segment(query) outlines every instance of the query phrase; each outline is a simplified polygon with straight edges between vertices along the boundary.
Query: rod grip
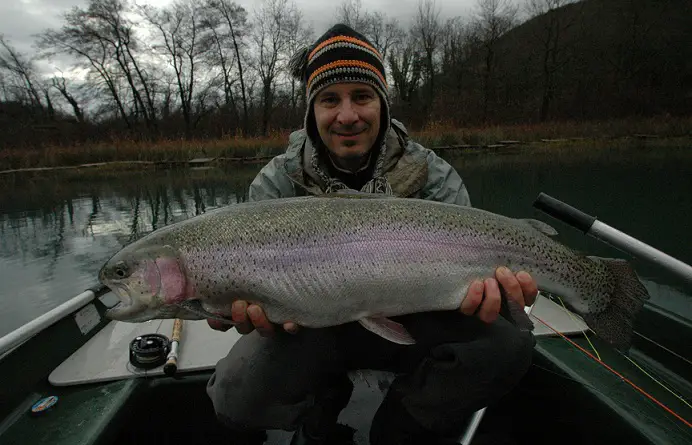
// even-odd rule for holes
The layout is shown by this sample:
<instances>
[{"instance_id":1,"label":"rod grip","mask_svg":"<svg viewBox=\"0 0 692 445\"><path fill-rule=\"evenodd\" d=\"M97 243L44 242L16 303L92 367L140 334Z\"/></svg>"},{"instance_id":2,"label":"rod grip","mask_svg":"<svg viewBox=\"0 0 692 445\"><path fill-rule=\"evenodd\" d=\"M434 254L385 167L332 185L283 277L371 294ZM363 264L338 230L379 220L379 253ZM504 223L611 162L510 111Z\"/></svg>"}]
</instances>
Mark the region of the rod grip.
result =
<instances>
[{"instance_id":1,"label":"rod grip","mask_svg":"<svg viewBox=\"0 0 692 445\"><path fill-rule=\"evenodd\" d=\"M182 320L178 318L177 317L174 321L172 336L172 341L179 341L181 337L182 325Z\"/></svg>"},{"instance_id":2,"label":"rod grip","mask_svg":"<svg viewBox=\"0 0 692 445\"><path fill-rule=\"evenodd\" d=\"M533 204L535 208L542 211L547 214L572 226L585 233L589 232L593 224L597 218L587 214L559 200L541 192Z\"/></svg>"},{"instance_id":3,"label":"rod grip","mask_svg":"<svg viewBox=\"0 0 692 445\"><path fill-rule=\"evenodd\" d=\"M173 331L171 341L171 351L168 356L167 361L163 369L165 374L169 376L173 376L177 372L178 362L178 354L180 338L181 338L183 321L177 318L174 320Z\"/></svg>"}]
</instances>

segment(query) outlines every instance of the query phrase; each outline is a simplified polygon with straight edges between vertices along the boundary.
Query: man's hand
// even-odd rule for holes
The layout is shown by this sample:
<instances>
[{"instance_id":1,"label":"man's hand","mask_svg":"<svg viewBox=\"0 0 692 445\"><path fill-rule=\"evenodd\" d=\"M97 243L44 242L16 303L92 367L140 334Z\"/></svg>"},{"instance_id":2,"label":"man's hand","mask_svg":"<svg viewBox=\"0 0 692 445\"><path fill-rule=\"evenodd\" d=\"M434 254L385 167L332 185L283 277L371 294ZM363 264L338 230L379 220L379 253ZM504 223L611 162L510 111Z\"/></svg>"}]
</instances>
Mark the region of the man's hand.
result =
<instances>
[{"instance_id":1,"label":"man's hand","mask_svg":"<svg viewBox=\"0 0 692 445\"><path fill-rule=\"evenodd\" d=\"M521 271L515 275L507 267L498 267L494 278L488 278L483 281L479 280L474 281L469 288L467 294L460 307L461 312L467 315L476 315L484 322L491 323L499 316L501 305L500 285L509 299L515 300L523 309L525 305L532 305L535 301L538 291L536 282L527 272Z\"/></svg>"},{"instance_id":2,"label":"man's hand","mask_svg":"<svg viewBox=\"0 0 692 445\"><path fill-rule=\"evenodd\" d=\"M248 305L247 301L238 300L232 304L232 319L236 324L236 328L239 333L244 335L249 333L256 329L262 336L271 336L275 331L275 327L266 317L261 307L256 305ZM208 319L207 322L212 329L223 331L230 329L231 325L212 319ZM290 333L297 333L298 326L294 323L288 322L283 324L284 330Z\"/></svg>"}]
</instances>

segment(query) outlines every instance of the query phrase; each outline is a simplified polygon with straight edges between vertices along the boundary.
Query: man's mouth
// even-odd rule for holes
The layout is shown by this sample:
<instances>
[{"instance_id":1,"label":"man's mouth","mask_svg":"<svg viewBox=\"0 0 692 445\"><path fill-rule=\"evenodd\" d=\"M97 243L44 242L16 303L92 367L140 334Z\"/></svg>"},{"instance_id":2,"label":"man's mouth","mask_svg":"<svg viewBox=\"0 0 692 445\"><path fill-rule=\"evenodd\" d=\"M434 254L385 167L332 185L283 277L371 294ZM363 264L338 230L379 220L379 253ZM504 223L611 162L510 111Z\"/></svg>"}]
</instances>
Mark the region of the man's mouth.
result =
<instances>
[{"instance_id":1,"label":"man's mouth","mask_svg":"<svg viewBox=\"0 0 692 445\"><path fill-rule=\"evenodd\" d=\"M362 129L362 130L355 132L334 132L337 136L342 137L355 137L359 135L365 131L365 129Z\"/></svg>"}]
</instances>

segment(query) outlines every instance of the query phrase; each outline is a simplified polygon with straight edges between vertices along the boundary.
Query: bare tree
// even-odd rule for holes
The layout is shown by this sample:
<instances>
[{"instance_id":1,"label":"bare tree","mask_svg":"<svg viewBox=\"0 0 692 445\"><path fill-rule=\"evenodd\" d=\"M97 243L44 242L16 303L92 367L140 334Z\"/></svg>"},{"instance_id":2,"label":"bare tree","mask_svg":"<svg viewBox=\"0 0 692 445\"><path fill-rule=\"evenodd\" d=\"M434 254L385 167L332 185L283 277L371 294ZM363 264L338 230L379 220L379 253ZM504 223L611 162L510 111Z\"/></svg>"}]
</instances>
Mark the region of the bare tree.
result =
<instances>
[{"instance_id":1,"label":"bare tree","mask_svg":"<svg viewBox=\"0 0 692 445\"><path fill-rule=\"evenodd\" d=\"M135 54L138 44L134 36L133 22L125 16L128 11L127 3L123 0L90 0L86 9L75 7L64 15L64 24L60 30L49 29L39 35L38 46L43 50L43 58L55 54L67 54L75 57L87 68L99 78L112 98L123 121L130 129L140 114L149 128L156 128L155 104L150 89L150 81ZM120 86L120 79L124 79L132 98L132 105L128 108L125 91Z\"/></svg>"},{"instance_id":2,"label":"bare tree","mask_svg":"<svg viewBox=\"0 0 692 445\"><path fill-rule=\"evenodd\" d=\"M382 55L382 59L386 60L389 49L399 37L399 25L396 19L390 19L383 13L378 11L371 13L367 13L363 32L373 45L379 50Z\"/></svg>"},{"instance_id":3,"label":"bare tree","mask_svg":"<svg viewBox=\"0 0 692 445\"><path fill-rule=\"evenodd\" d=\"M363 10L362 1L360 0L343 0L336 12L335 19L339 22L344 24L352 28L361 33L366 34L366 29L368 26L369 16L367 12Z\"/></svg>"},{"instance_id":4,"label":"bare tree","mask_svg":"<svg viewBox=\"0 0 692 445\"><path fill-rule=\"evenodd\" d=\"M250 30L250 26L248 22L246 10L231 0L207 0L207 7L216 12L220 21L225 25L219 32L223 40L231 42L234 53L234 59L237 66L238 74L237 74L240 85L240 91L243 114L242 127L245 134L249 134L249 98L244 67L247 60L243 53L243 48L245 44L245 40Z\"/></svg>"},{"instance_id":5,"label":"bare tree","mask_svg":"<svg viewBox=\"0 0 692 445\"><path fill-rule=\"evenodd\" d=\"M438 50L438 46L442 37L442 26L439 17L440 11L436 9L435 0L419 0L418 9L414 20L413 32L423 52L425 59L425 65L426 81L428 85L428 97L426 102L429 108L434 101L435 93L435 86L434 82L436 61L435 60Z\"/></svg>"},{"instance_id":6,"label":"bare tree","mask_svg":"<svg viewBox=\"0 0 692 445\"><path fill-rule=\"evenodd\" d=\"M460 94L462 89L462 78L466 62L470 56L470 37L469 28L461 21L460 17L449 19L445 22L441 48L441 69L447 79L451 81L452 85L456 90L456 94Z\"/></svg>"},{"instance_id":7,"label":"bare tree","mask_svg":"<svg viewBox=\"0 0 692 445\"><path fill-rule=\"evenodd\" d=\"M401 101L407 104L411 103L415 92L418 88L422 77L422 70L424 62L419 52L415 36L411 33L407 33L403 30L399 28L397 37L395 43L389 51L388 60L395 89L395 96Z\"/></svg>"},{"instance_id":8,"label":"bare tree","mask_svg":"<svg viewBox=\"0 0 692 445\"><path fill-rule=\"evenodd\" d=\"M540 122L547 121L550 111L550 107L555 97L557 84L556 79L559 72L569 61L569 52L564 35L576 22L579 16L578 14L557 14L556 10L576 1L574 0L528 0L526 6L527 12L531 17L542 16L539 22L541 26L536 27L536 33L534 37L539 45L535 45L539 53L541 72L541 103L539 113Z\"/></svg>"},{"instance_id":9,"label":"bare tree","mask_svg":"<svg viewBox=\"0 0 692 445\"><path fill-rule=\"evenodd\" d=\"M192 129L199 121L199 114L195 113L193 101L195 97L196 88L201 81L197 77L199 65L204 54L210 49L205 43L204 31L209 29L203 27L200 7L192 0L180 0L163 9L156 9L152 7L146 7L142 9L147 19L157 30L162 42L154 46L163 52L165 58L174 71L178 95L185 125L185 136L189 139L192 135ZM206 93L199 97L202 102L197 102L198 111L202 110ZM206 39L207 44L212 41Z\"/></svg>"},{"instance_id":10,"label":"bare tree","mask_svg":"<svg viewBox=\"0 0 692 445\"><path fill-rule=\"evenodd\" d=\"M235 54L227 34L223 30L224 24L223 20L216 12L207 6L202 12L204 16L202 24L208 32L207 43L210 47L210 51L207 53L205 61L211 72L218 70L220 75L210 83L217 84L221 83L221 89L223 93L223 105L218 104L217 108L231 109L238 122L242 121L236 105L233 92L233 88L237 80L233 73L235 65Z\"/></svg>"},{"instance_id":11,"label":"bare tree","mask_svg":"<svg viewBox=\"0 0 692 445\"><path fill-rule=\"evenodd\" d=\"M134 53L137 49L138 43L134 35L134 25L131 20L127 18L129 7L127 0L90 0L87 10L80 14L78 19L85 20L87 25L85 37L96 39L103 44L109 45L112 49L114 57L131 90L132 95L135 101L135 107L136 115L141 114L148 128L155 128L156 124L155 107L146 76Z\"/></svg>"},{"instance_id":12,"label":"bare tree","mask_svg":"<svg viewBox=\"0 0 692 445\"><path fill-rule=\"evenodd\" d=\"M474 39L483 56L484 61L482 67L483 91L483 120L488 120L489 105L491 98L494 94L494 79L497 51L496 47L499 40L503 36L516 25L516 21L518 9L508 0L478 0L477 9L474 20L473 27Z\"/></svg>"},{"instance_id":13,"label":"bare tree","mask_svg":"<svg viewBox=\"0 0 692 445\"><path fill-rule=\"evenodd\" d=\"M288 26L297 12L295 5L287 0L265 0L255 14L252 34L254 46L253 66L258 75L262 85L261 98L262 108L261 127L263 135L267 135L272 110L277 77L279 76L282 67L283 57L287 51L287 36Z\"/></svg>"},{"instance_id":14,"label":"bare tree","mask_svg":"<svg viewBox=\"0 0 692 445\"><path fill-rule=\"evenodd\" d=\"M286 19L286 52L285 57L288 61L296 52L312 43L314 32L312 28L306 25L302 13L297 10ZM296 116L298 105L298 100L301 99L301 106L305 106L305 86L303 81L298 85L296 78L289 74L289 79L290 89L289 98L292 118Z\"/></svg>"},{"instance_id":15,"label":"bare tree","mask_svg":"<svg viewBox=\"0 0 692 445\"><path fill-rule=\"evenodd\" d=\"M10 89L14 89L13 99L22 102L27 98L29 104L38 108L43 108L43 104L41 98L41 87L35 77L33 64L25 55L20 53L9 44L2 34L0 34L0 70L4 70L8 75L5 81L5 88Z\"/></svg>"},{"instance_id":16,"label":"bare tree","mask_svg":"<svg viewBox=\"0 0 692 445\"><path fill-rule=\"evenodd\" d=\"M70 105L72 109L75 116L79 123L84 123L84 114L80 105L78 101L75 97L68 89L66 80L61 73L61 77L53 76L51 79L51 84L62 96Z\"/></svg>"}]
</instances>

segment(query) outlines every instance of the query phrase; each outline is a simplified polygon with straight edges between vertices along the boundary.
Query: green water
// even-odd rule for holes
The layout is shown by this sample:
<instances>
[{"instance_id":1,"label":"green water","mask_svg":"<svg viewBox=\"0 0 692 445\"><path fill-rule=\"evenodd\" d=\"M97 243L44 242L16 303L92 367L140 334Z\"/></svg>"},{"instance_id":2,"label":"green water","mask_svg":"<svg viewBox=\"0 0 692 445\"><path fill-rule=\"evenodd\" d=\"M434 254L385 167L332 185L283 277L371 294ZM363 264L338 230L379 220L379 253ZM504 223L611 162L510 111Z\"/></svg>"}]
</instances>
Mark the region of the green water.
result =
<instances>
[{"instance_id":1,"label":"green water","mask_svg":"<svg viewBox=\"0 0 692 445\"><path fill-rule=\"evenodd\" d=\"M53 174L2 176L0 182L3 191L0 200L0 337L96 284L96 273L106 259L122 246L155 229L218 207L245 201L247 187L261 165L240 168L98 174L79 176L72 174ZM553 225L559 232L559 239L576 249L594 255L624 257L621 253L533 209L531 204L542 191L597 216L603 221L692 265L692 146L669 149L633 147L619 150L578 150L548 154L526 152L478 155L443 154L458 170L466 182L474 206L516 217L536 217ZM692 289L681 281L643 261L632 261L651 294L654 302L692 319Z\"/></svg>"}]
</instances>

